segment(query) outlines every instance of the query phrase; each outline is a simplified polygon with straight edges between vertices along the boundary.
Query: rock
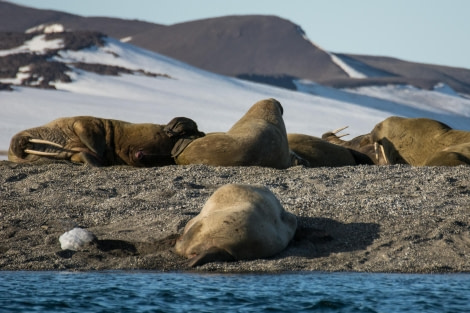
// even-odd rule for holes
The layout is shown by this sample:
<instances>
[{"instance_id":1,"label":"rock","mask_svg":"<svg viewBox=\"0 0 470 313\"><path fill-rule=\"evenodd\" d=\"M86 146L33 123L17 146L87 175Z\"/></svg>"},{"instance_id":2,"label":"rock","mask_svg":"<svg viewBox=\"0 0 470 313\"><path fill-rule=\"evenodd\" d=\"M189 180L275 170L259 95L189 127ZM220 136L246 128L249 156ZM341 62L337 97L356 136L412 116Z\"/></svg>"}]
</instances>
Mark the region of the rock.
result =
<instances>
[{"instance_id":1,"label":"rock","mask_svg":"<svg viewBox=\"0 0 470 313\"><path fill-rule=\"evenodd\" d=\"M63 234L59 237L59 241L61 245L62 250L70 250L77 251L82 249L96 240L96 236L88 230L81 228L76 227L71 230Z\"/></svg>"}]
</instances>

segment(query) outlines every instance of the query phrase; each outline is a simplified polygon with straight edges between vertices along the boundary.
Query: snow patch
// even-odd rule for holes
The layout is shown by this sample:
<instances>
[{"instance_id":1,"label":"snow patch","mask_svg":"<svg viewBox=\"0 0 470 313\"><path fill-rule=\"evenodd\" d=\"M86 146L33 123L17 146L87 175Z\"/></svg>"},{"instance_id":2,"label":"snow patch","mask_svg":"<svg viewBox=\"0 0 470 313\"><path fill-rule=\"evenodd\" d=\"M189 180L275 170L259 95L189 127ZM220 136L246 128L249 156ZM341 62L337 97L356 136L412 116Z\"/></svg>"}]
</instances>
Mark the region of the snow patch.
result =
<instances>
[{"instance_id":1,"label":"snow patch","mask_svg":"<svg viewBox=\"0 0 470 313\"><path fill-rule=\"evenodd\" d=\"M130 42L133 38L131 37L133 36L130 36L122 38L119 40L124 43Z\"/></svg>"},{"instance_id":2,"label":"snow patch","mask_svg":"<svg viewBox=\"0 0 470 313\"><path fill-rule=\"evenodd\" d=\"M12 49L6 50L0 50L0 57L13 54L26 53L30 52L38 54L45 54L48 50L52 50L59 49L64 47L64 43L62 39L47 40L45 39L46 35L42 34L32 38L31 40L27 41L21 46Z\"/></svg>"},{"instance_id":3,"label":"snow patch","mask_svg":"<svg viewBox=\"0 0 470 313\"><path fill-rule=\"evenodd\" d=\"M30 66L24 66L19 68L15 78L0 78L0 82L2 83L6 83L18 85L21 85L22 81L29 78L30 76L29 71L30 73Z\"/></svg>"},{"instance_id":4,"label":"snow patch","mask_svg":"<svg viewBox=\"0 0 470 313\"><path fill-rule=\"evenodd\" d=\"M414 115L404 114L404 116L411 117L426 117L435 119L450 125L451 127L468 130L470 127L470 99L463 98L456 94L443 93L439 91L431 90L424 90L408 85L390 85L386 86L370 86L344 90L354 94L366 96L374 98L378 101L384 101L398 103L409 108L421 111L420 115ZM454 121L448 119L454 115ZM399 106L395 109L401 110Z\"/></svg>"},{"instance_id":5,"label":"snow patch","mask_svg":"<svg viewBox=\"0 0 470 313\"><path fill-rule=\"evenodd\" d=\"M446 84L441 82L437 84L433 87L433 89L434 91L453 96L459 96L459 95L456 91Z\"/></svg>"},{"instance_id":6,"label":"snow patch","mask_svg":"<svg viewBox=\"0 0 470 313\"><path fill-rule=\"evenodd\" d=\"M26 30L26 33L35 33L42 32L47 34L48 33L52 33L63 32L65 31L65 27L61 24L42 24L37 26L36 26Z\"/></svg>"},{"instance_id":7,"label":"snow patch","mask_svg":"<svg viewBox=\"0 0 470 313\"><path fill-rule=\"evenodd\" d=\"M328 53L330 56L332 61L344 71L350 78L354 78L358 79L367 78L367 75L357 70L350 66L333 53Z\"/></svg>"}]
</instances>

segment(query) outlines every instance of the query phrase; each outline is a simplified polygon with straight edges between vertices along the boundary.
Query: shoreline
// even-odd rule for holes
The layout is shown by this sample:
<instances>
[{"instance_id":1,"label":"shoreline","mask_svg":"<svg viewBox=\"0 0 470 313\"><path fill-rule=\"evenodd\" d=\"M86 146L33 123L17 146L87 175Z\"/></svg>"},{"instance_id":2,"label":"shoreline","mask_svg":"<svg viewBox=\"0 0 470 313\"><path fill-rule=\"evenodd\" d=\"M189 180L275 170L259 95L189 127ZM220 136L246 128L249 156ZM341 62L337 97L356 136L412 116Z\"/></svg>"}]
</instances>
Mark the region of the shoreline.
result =
<instances>
[{"instance_id":1,"label":"shoreline","mask_svg":"<svg viewBox=\"0 0 470 313\"><path fill-rule=\"evenodd\" d=\"M306 168L299 166L284 170L256 167L214 167L199 165L150 168L135 168L124 166L96 168L68 163L33 165L0 161L0 270L61 270L82 271L105 270L147 270L169 272L277 273L307 271L397 273L470 273L470 183L468 179L468 167L412 167L403 165L383 166L354 166L331 168ZM326 232L331 238L314 242L306 240L295 240L281 253L270 258L247 261L209 263L195 268L186 268L187 260L172 252L172 243L190 219L198 214L205 202L216 189L227 183L242 183L266 186L274 193L286 210L295 214L300 225ZM86 228L95 234L98 241L80 251L61 250L58 237L75 226Z\"/></svg>"}]
</instances>

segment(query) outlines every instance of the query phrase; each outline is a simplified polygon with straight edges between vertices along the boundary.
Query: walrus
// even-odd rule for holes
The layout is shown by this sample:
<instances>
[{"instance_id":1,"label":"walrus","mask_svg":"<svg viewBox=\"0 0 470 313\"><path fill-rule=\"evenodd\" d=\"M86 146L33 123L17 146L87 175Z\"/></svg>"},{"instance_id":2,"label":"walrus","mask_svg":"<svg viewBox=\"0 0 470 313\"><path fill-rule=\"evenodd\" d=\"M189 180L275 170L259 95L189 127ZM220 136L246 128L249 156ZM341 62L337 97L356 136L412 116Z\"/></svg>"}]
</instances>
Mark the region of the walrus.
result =
<instances>
[{"instance_id":1,"label":"walrus","mask_svg":"<svg viewBox=\"0 0 470 313\"><path fill-rule=\"evenodd\" d=\"M408 118L392 116L377 124L371 132L372 140L381 150L384 156L390 164L408 164L414 166L447 166L470 165L470 132L453 129L447 125L438 121L426 118Z\"/></svg>"},{"instance_id":2,"label":"walrus","mask_svg":"<svg viewBox=\"0 0 470 313\"><path fill-rule=\"evenodd\" d=\"M56 119L42 126L21 131L12 137L8 153L8 160L19 163L62 160L88 164L94 166L127 165L142 167L161 166L175 164L171 154L175 144L184 139L192 139L205 135L197 129L197 124L191 119L184 117L177 117L173 119L166 125L147 123L138 124L117 120L86 116L75 116Z\"/></svg>"},{"instance_id":3,"label":"walrus","mask_svg":"<svg viewBox=\"0 0 470 313\"><path fill-rule=\"evenodd\" d=\"M287 136L289 148L301 158L306 160L308 163L307 167L333 167L353 165L357 164L353 155L349 149L326 141L317 137L303 134L289 133Z\"/></svg>"},{"instance_id":4,"label":"walrus","mask_svg":"<svg viewBox=\"0 0 470 313\"><path fill-rule=\"evenodd\" d=\"M357 164L379 165L383 165L388 164L382 154L377 154L375 150L374 143L372 140L372 137L370 133L362 135L357 136L352 139L348 141L341 139L343 137L349 134L343 134L338 136L338 133L347 128L347 126L328 132L324 133L321 138L326 141L347 148L351 152Z\"/></svg>"},{"instance_id":5,"label":"walrus","mask_svg":"<svg viewBox=\"0 0 470 313\"><path fill-rule=\"evenodd\" d=\"M190 259L188 265L192 267L215 261L225 261L248 260L271 257L285 249L295 234L297 226L297 219L295 215L284 210L281 204L274 194L267 187L239 184L227 184L217 189L206 202L199 214L187 223L181 236L175 242L175 253Z\"/></svg>"},{"instance_id":6,"label":"walrus","mask_svg":"<svg viewBox=\"0 0 470 313\"><path fill-rule=\"evenodd\" d=\"M175 162L180 165L197 164L203 164L217 166L260 166L284 169L293 165L300 165L306 163L295 154L289 150L286 131L283 119L283 108L277 100L271 98L257 102L249 109L243 117L239 120L226 132L210 133L203 137L195 139L184 148L174 152Z\"/></svg>"}]
</instances>

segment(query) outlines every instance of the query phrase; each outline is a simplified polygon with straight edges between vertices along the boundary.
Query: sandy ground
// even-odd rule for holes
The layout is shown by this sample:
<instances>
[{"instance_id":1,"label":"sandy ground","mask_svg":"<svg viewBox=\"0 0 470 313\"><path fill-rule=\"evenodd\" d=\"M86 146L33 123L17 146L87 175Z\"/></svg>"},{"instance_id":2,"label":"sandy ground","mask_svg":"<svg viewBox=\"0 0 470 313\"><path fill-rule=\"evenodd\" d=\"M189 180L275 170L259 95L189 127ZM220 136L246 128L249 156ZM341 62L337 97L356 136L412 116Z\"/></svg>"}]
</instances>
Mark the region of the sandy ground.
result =
<instances>
[{"instance_id":1,"label":"sandy ground","mask_svg":"<svg viewBox=\"0 0 470 313\"><path fill-rule=\"evenodd\" d=\"M446 272L470 272L470 167L362 166L333 168L306 168L299 166L284 170L250 167L171 166L143 169L124 167L95 168L67 163L35 165L20 165L0 160L0 270L74 270L147 269L161 271L270 272L293 271L343 271L427 273ZM295 240L281 253L271 258L248 261L210 263L193 269L187 268L187 260L175 254L172 245L189 219L198 214L207 199L217 188L228 183L242 183L266 186L279 198L285 209L297 215L299 225L325 231L328 235L315 241L303 239ZM75 226L83 227L93 232L98 238L97 242L79 251L61 250L59 236Z\"/></svg>"}]
</instances>

